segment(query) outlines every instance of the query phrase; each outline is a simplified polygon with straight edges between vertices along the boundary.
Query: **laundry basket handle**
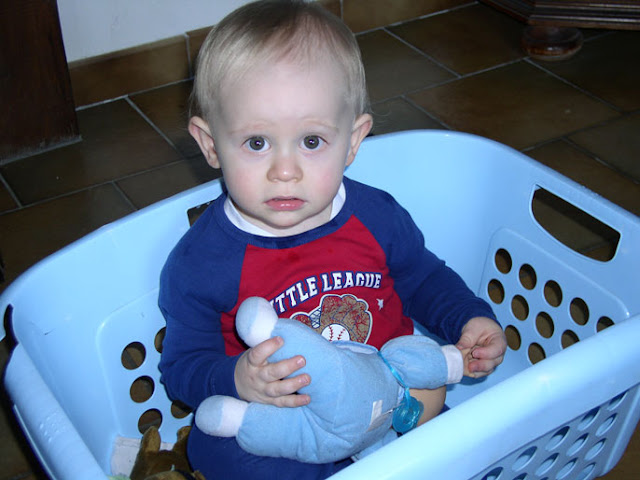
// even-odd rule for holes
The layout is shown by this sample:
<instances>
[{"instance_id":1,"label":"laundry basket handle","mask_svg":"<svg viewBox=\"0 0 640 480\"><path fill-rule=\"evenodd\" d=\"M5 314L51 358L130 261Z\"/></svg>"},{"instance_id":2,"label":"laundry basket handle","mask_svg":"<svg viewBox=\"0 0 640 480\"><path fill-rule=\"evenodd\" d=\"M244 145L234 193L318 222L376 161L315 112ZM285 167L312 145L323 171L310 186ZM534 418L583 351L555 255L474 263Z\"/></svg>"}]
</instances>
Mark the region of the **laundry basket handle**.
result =
<instances>
[{"instance_id":1,"label":"laundry basket handle","mask_svg":"<svg viewBox=\"0 0 640 480\"><path fill-rule=\"evenodd\" d=\"M33 448L37 453L49 477L55 480L75 479L106 480L105 474L53 394L44 381L23 346L19 344L14 349L6 370L5 385L12 398L16 415Z\"/></svg>"}]
</instances>

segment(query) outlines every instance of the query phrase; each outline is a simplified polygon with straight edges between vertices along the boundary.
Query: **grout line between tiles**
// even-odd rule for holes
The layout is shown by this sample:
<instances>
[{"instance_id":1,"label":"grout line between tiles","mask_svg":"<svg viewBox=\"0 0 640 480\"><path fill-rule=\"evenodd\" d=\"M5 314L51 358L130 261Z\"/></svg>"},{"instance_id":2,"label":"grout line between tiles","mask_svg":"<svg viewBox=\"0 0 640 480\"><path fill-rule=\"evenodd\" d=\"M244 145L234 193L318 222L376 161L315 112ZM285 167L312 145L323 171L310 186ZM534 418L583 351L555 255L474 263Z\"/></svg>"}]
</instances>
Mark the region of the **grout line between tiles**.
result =
<instances>
[{"instance_id":1,"label":"grout line between tiles","mask_svg":"<svg viewBox=\"0 0 640 480\"><path fill-rule=\"evenodd\" d=\"M135 211L139 210L139 209L122 189L119 185L117 180L112 180L114 181L110 182L114 187L117 192L122 196L127 204Z\"/></svg>"},{"instance_id":2,"label":"grout line between tiles","mask_svg":"<svg viewBox=\"0 0 640 480\"><path fill-rule=\"evenodd\" d=\"M0 182L6 189L11 197L18 207L16 208L19 209L23 208L23 204L22 203L11 187L2 174L1 172L0 175ZM11 210L15 210L17 209L13 209Z\"/></svg>"},{"instance_id":3,"label":"grout line between tiles","mask_svg":"<svg viewBox=\"0 0 640 480\"><path fill-rule=\"evenodd\" d=\"M389 24L385 25L384 28L391 27L395 27L416 21L418 21L429 18L449 13L466 8L476 5L481 4L477 1L472 1L467 3L449 8L429 13L419 16Z\"/></svg>"},{"instance_id":4,"label":"grout line between tiles","mask_svg":"<svg viewBox=\"0 0 640 480\"><path fill-rule=\"evenodd\" d=\"M572 82L537 63L527 56L524 61L544 72L549 75L571 87L595 100L614 110L619 113L622 113L624 110L618 107L599 97L593 93L580 87Z\"/></svg>"},{"instance_id":5,"label":"grout line between tiles","mask_svg":"<svg viewBox=\"0 0 640 480\"><path fill-rule=\"evenodd\" d=\"M416 103L405 94L398 97L403 99L413 107L417 109L444 127L445 129L453 131L458 131L453 128L445 122L433 114Z\"/></svg>"},{"instance_id":6,"label":"grout line between tiles","mask_svg":"<svg viewBox=\"0 0 640 480\"><path fill-rule=\"evenodd\" d=\"M19 207L1 212L0 213L0 217L7 214L14 213L23 209L39 206L48 202L57 200L97 188L109 185L115 185L119 181L164 168L186 161L186 159L182 158L175 161L137 172L136 172L113 179L111 179L74 190L69 191L56 195L41 199L31 203L23 204ZM119 187L115 187L117 191L120 191ZM132 206L134 204L129 201L126 203L131 203ZM134 206L135 211L139 209Z\"/></svg>"},{"instance_id":7,"label":"grout line between tiles","mask_svg":"<svg viewBox=\"0 0 640 480\"><path fill-rule=\"evenodd\" d=\"M385 28L380 29L385 32L408 47L422 56L453 75L458 79L462 77L462 75L447 66L417 47L389 30L385 26Z\"/></svg>"},{"instance_id":8,"label":"grout line between tiles","mask_svg":"<svg viewBox=\"0 0 640 480\"><path fill-rule=\"evenodd\" d=\"M620 169L616 166L609 163L593 152L575 142L568 137L564 137L560 139L575 149L593 159L602 165L605 166L619 175L631 181L635 184L639 184L638 180L632 176L627 172Z\"/></svg>"},{"instance_id":9,"label":"grout line between tiles","mask_svg":"<svg viewBox=\"0 0 640 480\"><path fill-rule=\"evenodd\" d=\"M76 107L77 112L92 108L108 104L116 101L121 100L126 98L128 94L127 94L103 100L93 103Z\"/></svg>"},{"instance_id":10,"label":"grout line between tiles","mask_svg":"<svg viewBox=\"0 0 640 480\"><path fill-rule=\"evenodd\" d=\"M423 15L402 20L392 23L373 27L354 33L356 37L391 27L395 27L399 26L416 21L428 18L455 11L464 8L479 4L476 0L465 4L450 8L451 9L440 10Z\"/></svg>"},{"instance_id":11,"label":"grout line between tiles","mask_svg":"<svg viewBox=\"0 0 640 480\"><path fill-rule=\"evenodd\" d=\"M129 97L151 92L182 83L191 81L194 78L191 76L186 78L185 78L164 84L136 91L131 92L115 97L103 100L89 104L83 105L76 107L76 111L80 111L99 106L111 103L116 101L125 99Z\"/></svg>"},{"instance_id":12,"label":"grout line between tiles","mask_svg":"<svg viewBox=\"0 0 640 480\"><path fill-rule=\"evenodd\" d=\"M176 146L162 130L133 102L129 96L124 98L127 102L134 110L137 113L158 133L175 151L182 155L179 151Z\"/></svg>"}]
</instances>

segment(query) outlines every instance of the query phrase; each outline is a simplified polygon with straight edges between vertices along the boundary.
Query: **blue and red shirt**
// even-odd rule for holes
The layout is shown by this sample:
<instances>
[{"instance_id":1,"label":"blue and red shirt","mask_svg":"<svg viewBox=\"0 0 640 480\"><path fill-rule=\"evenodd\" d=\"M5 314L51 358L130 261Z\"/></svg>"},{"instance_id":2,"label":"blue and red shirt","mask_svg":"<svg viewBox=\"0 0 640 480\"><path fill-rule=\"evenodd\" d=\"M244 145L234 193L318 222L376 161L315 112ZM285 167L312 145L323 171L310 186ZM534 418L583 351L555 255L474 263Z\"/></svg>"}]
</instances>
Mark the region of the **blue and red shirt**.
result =
<instances>
[{"instance_id":1,"label":"blue and red shirt","mask_svg":"<svg viewBox=\"0 0 640 480\"><path fill-rule=\"evenodd\" d=\"M474 295L459 276L425 248L423 236L407 212L388 193L345 178L346 200L338 214L326 224L298 235L286 237L266 237L250 234L238 228L229 220L224 210L224 194L213 202L172 251L162 272L159 304L168 324L160 366L163 380L170 396L194 407L207 397L216 394L237 396L233 374L238 356L247 349L235 331L234 320L238 307L246 297L259 296L269 300L280 317L294 318L308 325L330 340L349 340L370 344L378 348L392 338L413 333L413 319L450 343L456 343L466 322L477 315L495 318L488 304Z\"/></svg>"}]
</instances>

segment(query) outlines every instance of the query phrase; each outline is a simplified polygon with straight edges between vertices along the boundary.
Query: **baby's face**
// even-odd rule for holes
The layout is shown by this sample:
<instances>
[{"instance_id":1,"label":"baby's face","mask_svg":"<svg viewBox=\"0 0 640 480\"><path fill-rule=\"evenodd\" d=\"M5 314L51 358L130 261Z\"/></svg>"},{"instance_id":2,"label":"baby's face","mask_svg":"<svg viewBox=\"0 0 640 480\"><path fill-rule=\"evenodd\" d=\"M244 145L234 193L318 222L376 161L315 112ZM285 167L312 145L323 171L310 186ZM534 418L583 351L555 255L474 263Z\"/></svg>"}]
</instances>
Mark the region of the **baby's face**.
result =
<instances>
[{"instance_id":1,"label":"baby's face","mask_svg":"<svg viewBox=\"0 0 640 480\"><path fill-rule=\"evenodd\" d=\"M334 62L326 61L304 67L284 60L274 64L262 64L254 68L240 80L227 79L222 88L222 100L214 113L210 126L216 153L213 165L220 166L231 198L242 215L250 222L274 234L281 236L298 234L326 223L330 219L332 201L341 183L345 167L352 162L360 142L370 129L370 115L355 116L353 106L346 100L345 77Z\"/></svg>"}]
</instances>

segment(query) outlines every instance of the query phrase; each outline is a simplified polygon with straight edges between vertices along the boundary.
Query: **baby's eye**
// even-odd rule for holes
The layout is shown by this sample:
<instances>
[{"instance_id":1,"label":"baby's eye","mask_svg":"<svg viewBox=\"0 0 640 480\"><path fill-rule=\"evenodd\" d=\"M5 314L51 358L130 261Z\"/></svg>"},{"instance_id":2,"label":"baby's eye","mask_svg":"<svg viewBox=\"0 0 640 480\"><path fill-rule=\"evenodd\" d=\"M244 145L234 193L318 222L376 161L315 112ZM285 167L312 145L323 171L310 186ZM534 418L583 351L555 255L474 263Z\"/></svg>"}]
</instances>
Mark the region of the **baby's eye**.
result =
<instances>
[{"instance_id":1,"label":"baby's eye","mask_svg":"<svg viewBox=\"0 0 640 480\"><path fill-rule=\"evenodd\" d=\"M245 143L249 149L253 151L258 152L265 150L269 145L264 137L258 136L248 139Z\"/></svg>"},{"instance_id":2,"label":"baby's eye","mask_svg":"<svg viewBox=\"0 0 640 480\"><path fill-rule=\"evenodd\" d=\"M309 150L314 150L320 147L324 142L319 136L315 135L309 135L304 138L303 143L305 148Z\"/></svg>"}]
</instances>

